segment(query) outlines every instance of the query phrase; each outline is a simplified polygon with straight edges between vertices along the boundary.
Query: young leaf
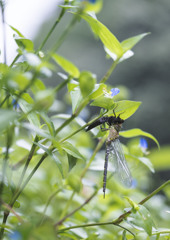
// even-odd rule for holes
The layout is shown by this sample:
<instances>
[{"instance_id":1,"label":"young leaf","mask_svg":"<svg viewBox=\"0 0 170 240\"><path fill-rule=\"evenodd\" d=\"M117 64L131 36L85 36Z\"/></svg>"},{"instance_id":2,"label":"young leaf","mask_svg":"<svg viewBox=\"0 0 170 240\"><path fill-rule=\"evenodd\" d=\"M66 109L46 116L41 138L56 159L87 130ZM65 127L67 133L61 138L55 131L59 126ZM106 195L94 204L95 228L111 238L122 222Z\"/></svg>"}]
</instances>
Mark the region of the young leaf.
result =
<instances>
[{"instance_id":1,"label":"young leaf","mask_svg":"<svg viewBox=\"0 0 170 240\"><path fill-rule=\"evenodd\" d=\"M84 71L82 72L81 73L79 79L79 84L82 95L84 97L88 96L92 91L94 88L96 80L92 75L90 72Z\"/></svg>"},{"instance_id":2,"label":"young leaf","mask_svg":"<svg viewBox=\"0 0 170 240\"><path fill-rule=\"evenodd\" d=\"M9 26L10 28L17 33L20 37L24 38L24 34L23 36L22 33L17 29L10 25Z\"/></svg>"},{"instance_id":3,"label":"young leaf","mask_svg":"<svg viewBox=\"0 0 170 240\"><path fill-rule=\"evenodd\" d=\"M97 37L99 37L102 42L106 48L108 48L112 53L116 54L117 58L120 58L123 54L123 48L122 48L120 43L114 35L110 32L108 28L99 21L90 16L85 14L81 14L80 16L89 24L92 30Z\"/></svg>"},{"instance_id":4,"label":"young leaf","mask_svg":"<svg viewBox=\"0 0 170 240\"><path fill-rule=\"evenodd\" d=\"M74 90L70 92L71 97L72 101L72 109L73 113L74 113L76 109L81 102L82 101L82 97L79 87L75 87L77 88L74 88Z\"/></svg>"},{"instance_id":5,"label":"young leaf","mask_svg":"<svg viewBox=\"0 0 170 240\"><path fill-rule=\"evenodd\" d=\"M69 154L79 159L85 160L84 159L84 158L77 149L77 148L70 143L69 142L66 142L62 143L62 148Z\"/></svg>"},{"instance_id":6,"label":"young leaf","mask_svg":"<svg viewBox=\"0 0 170 240\"><path fill-rule=\"evenodd\" d=\"M121 42L121 45L124 50L124 52L125 52L131 49L140 41L146 36L150 33L144 33L139 35L138 35L127 39Z\"/></svg>"},{"instance_id":7,"label":"young leaf","mask_svg":"<svg viewBox=\"0 0 170 240\"><path fill-rule=\"evenodd\" d=\"M124 101L115 102L115 106L114 111L116 114L117 115L119 115L120 113L120 117L125 120L126 119L133 115L139 107L141 104L141 102L132 101L122 100ZM113 115L113 111L109 111L108 115Z\"/></svg>"},{"instance_id":8,"label":"young leaf","mask_svg":"<svg viewBox=\"0 0 170 240\"><path fill-rule=\"evenodd\" d=\"M77 67L71 62L67 60L63 57L55 53L52 56L55 61L59 66L63 68L63 70L69 74L71 76L77 78L79 77L80 73Z\"/></svg>"},{"instance_id":9,"label":"young leaf","mask_svg":"<svg viewBox=\"0 0 170 240\"><path fill-rule=\"evenodd\" d=\"M157 144L158 148L160 148L159 142L157 140L152 134L146 132L136 128L137 129L133 129L125 131L121 131L120 134L122 136L126 138L129 138L139 136L144 136L150 138Z\"/></svg>"}]
</instances>

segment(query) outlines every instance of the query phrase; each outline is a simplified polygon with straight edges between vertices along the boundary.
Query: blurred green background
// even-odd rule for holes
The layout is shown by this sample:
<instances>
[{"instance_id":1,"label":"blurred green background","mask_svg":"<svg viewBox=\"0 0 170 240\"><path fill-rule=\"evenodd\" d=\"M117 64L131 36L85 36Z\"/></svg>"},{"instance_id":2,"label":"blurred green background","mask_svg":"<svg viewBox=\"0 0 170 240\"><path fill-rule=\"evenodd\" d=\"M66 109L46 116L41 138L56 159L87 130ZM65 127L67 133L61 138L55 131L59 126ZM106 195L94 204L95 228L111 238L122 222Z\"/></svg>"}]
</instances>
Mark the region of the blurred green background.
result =
<instances>
[{"instance_id":1,"label":"blurred green background","mask_svg":"<svg viewBox=\"0 0 170 240\"><path fill-rule=\"evenodd\" d=\"M118 1L108 0L103 2L103 9L97 16L98 20L108 27L111 32L121 41L125 39L143 33L148 32L152 33L145 38L133 49L135 54L133 57L119 64L109 79L109 83L113 86L119 86L123 85L128 88L128 94L124 97L133 100L143 102L136 114L125 122L124 126L124 130L132 128L139 128L152 134L157 138L161 146L161 150L159 154L154 143L149 140L149 148L155 148L150 156L155 168L160 170L160 161L161 165L162 177L165 179L169 178L170 158L170 129L169 125L170 113L169 109L170 97L170 28L170 0L145 0L141 1L137 0L120 0ZM112 60L107 59L101 42L96 39L85 21L81 20L74 28L60 48L59 53L73 62L81 70L87 70L97 74L98 81L102 78L111 65ZM52 25L60 12L60 8L56 7L53 15L49 17L49 20L45 22L38 33L34 44L38 47L42 40L46 35ZM62 20L46 45L44 50L48 50L59 37L68 24L72 17L72 14L67 14ZM60 77L55 75L47 84L54 86L59 82L62 81ZM91 107L89 117L95 113L99 113L99 110ZM157 179L160 177L155 175Z\"/></svg>"}]
</instances>

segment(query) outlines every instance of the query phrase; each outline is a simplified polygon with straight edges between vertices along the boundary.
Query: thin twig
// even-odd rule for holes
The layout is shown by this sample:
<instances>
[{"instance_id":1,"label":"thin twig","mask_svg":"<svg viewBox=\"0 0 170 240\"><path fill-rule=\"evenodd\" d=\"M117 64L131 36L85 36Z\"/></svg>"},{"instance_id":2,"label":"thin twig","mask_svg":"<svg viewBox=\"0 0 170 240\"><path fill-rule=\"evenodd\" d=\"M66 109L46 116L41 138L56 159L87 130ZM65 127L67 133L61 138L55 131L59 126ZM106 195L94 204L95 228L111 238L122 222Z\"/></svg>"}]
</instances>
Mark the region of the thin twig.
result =
<instances>
[{"instance_id":1,"label":"thin twig","mask_svg":"<svg viewBox=\"0 0 170 240\"><path fill-rule=\"evenodd\" d=\"M82 208L91 201L94 197L94 195L95 197L98 191L95 191L84 203L75 209L70 213L68 214L59 221L53 225L56 227L62 224L67 218L71 216Z\"/></svg>"},{"instance_id":2,"label":"thin twig","mask_svg":"<svg viewBox=\"0 0 170 240\"><path fill-rule=\"evenodd\" d=\"M61 233L68 230L78 228L90 227L95 226L97 226L112 225L110 224L114 225L119 226L120 223L131 214L132 210L129 210L129 211L121 215L116 219L115 220L110 222L96 223L84 224L80 225L72 226L59 230L59 233ZM155 190L145 198L137 204L143 205L141 204L143 204L156 194L169 184L170 184L170 180L169 180L163 184Z\"/></svg>"}]
</instances>

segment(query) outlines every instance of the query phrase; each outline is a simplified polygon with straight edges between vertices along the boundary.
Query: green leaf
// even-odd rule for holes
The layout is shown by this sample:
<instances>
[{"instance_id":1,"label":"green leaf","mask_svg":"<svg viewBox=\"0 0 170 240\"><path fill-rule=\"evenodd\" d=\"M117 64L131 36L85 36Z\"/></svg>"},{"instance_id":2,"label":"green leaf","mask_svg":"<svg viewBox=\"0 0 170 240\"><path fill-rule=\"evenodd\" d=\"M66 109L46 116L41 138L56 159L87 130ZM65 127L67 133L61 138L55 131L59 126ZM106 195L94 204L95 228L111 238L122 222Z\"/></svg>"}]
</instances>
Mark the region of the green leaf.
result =
<instances>
[{"instance_id":1,"label":"green leaf","mask_svg":"<svg viewBox=\"0 0 170 240\"><path fill-rule=\"evenodd\" d=\"M24 38L24 34L23 36L22 33L17 29L10 25L8 26L19 35L19 36Z\"/></svg>"},{"instance_id":2,"label":"green leaf","mask_svg":"<svg viewBox=\"0 0 170 240\"><path fill-rule=\"evenodd\" d=\"M108 28L99 21L90 16L85 14L81 14L80 17L82 17L90 26L95 35L98 36L106 48L108 48L112 53L116 54L117 58L120 58L123 54L123 48L122 48L120 43L114 35L110 32Z\"/></svg>"},{"instance_id":3,"label":"green leaf","mask_svg":"<svg viewBox=\"0 0 170 240\"><path fill-rule=\"evenodd\" d=\"M74 87L74 90L70 92L71 97L72 101L72 108L73 114L81 102L82 101L82 97L81 92L79 88L80 87L76 87L75 89Z\"/></svg>"},{"instance_id":4,"label":"green leaf","mask_svg":"<svg viewBox=\"0 0 170 240\"><path fill-rule=\"evenodd\" d=\"M139 107L141 104L141 102L132 101L124 100L123 101L115 102L115 106L114 111L116 114L117 117L120 113L120 117L125 120L126 119L133 115ZM108 114L109 115L113 115L113 111L109 111Z\"/></svg>"},{"instance_id":5,"label":"green leaf","mask_svg":"<svg viewBox=\"0 0 170 240\"><path fill-rule=\"evenodd\" d=\"M82 187L82 185L81 180L79 176L73 173L72 175L72 173L70 174L69 175L67 179L68 184L72 187L72 189L76 191L78 193L79 193Z\"/></svg>"},{"instance_id":6,"label":"green leaf","mask_svg":"<svg viewBox=\"0 0 170 240\"><path fill-rule=\"evenodd\" d=\"M34 46L33 42L29 39L23 38L21 38L17 36L14 37L16 43L21 50L25 50L29 52L33 51L34 50Z\"/></svg>"},{"instance_id":7,"label":"green leaf","mask_svg":"<svg viewBox=\"0 0 170 240\"><path fill-rule=\"evenodd\" d=\"M88 96L92 91L94 88L96 80L92 75L90 72L84 71L82 72L81 73L79 79L79 84L82 95L84 97Z\"/></svg>"},{"instance_id":8,"label":"green leaf","mask_svg":"<svg viewBox=\"0 0 170 240\"><path fill-rule=\"evenodd\" d=\"M40 110L46 110L50 108L54 101L55 97L55 93L53 89L47 89L37 92L37 94L35 96L35 103L34 108Z\"/></svg>"},{"instance_id":9,"label":"green leaf","mask_svg":"<svg viewBox=\"0 0 170 240\"><path fill-rule=\"evenodd\" d=\"M138 35L127 39L121 42L121 45L124 50L124 52L125 52L131 49L140 41L146 36L151 33L144 33L139 35Z\"/></svg>"},{"instance_id":10,"label":"green leaf","mask_svg":"<svg viewBox=\"0 0 170 240\"><path fill-rule=\"evenodd\" d=\"M40 123L38 115L33 110L31 113L32 108L33 108L32 104L31 104L23 99L19 99L18 101L19 105L24 113L27 114L27 119L28 117L29 122L35 126L40 127ZM27 94L24 95L26 100L26 98L30 101L31 101L31 97Z\"/></svg>"},{"instance_id":11,"label":"green leaf","mask_svg":"<svg viewBox=\"0 0 170 240\"><path fill-rule=\"evenodd\" d=\"M89 96L90 99L94 99L100 97L102 95L103 95L105 88L106 90L106 85L102 83L100 84L95 84L94 88L92 92Z\"/></svg>"},{"instance_id":12,"label":"green leaf","mask_svg":"<svg viewBox=\"0 0 170 240\"><path fill-rule=\"evenodd\" d=\"M155 169L158 170L169 170L170 168L169 160L170 158L170 145L164 145L166 146L161 146L161 147L160 151L157 151L157 149L153 150L152 151L149 156L149 157L151 160L153 164ZM160 160L161 158L161 162Z\"/></svg>"},{"instance_id":13,"label":"green leaf","mask_svg":"<svg viewBox=\"0 0 170 240\"><path fill-rule=\"evenodd\" d=\"M10 123L16 119L18 115L18 113L14 111L10 110L0 109L0 132L1 132L7 128L10 124Z\"/></svg>"},{"instance_id":14,"label":"green leaf","mask_svg":"<svg viewBox=\"0 0 170 240\"><path fill-rule=\"evenodd\" d=\"M68 142L64 142L63 144L62 142L62 148L69 154L79 159L85 160L84 159L84 158L77 149L77 148L72 145L72 144Z\"/></svg>"},{"instance_id":15,"label":"green leaf","mask_svg":"<svg viewBox=\"0 0 170 240\"><path fill-rule=\"evenodd\" d=\"M41 149L47 153L49 157L53 159L57 165L58 169L59 169L62 176L63 178L63 172L62 165L60 161L54 152L52 152L45 146L38 142L32 142L39 147Z\"/></svg>"},{"instance_id":16,"label":"green leaf","mask_svg":"<svg viewBox=\"0 0 170 240\"><path fill-rule=\"evenodd\" d=\"M45 112L41 112L40 115L45 122L48 128L51 135L52 136L56 135L55 134L55 130L53 122L51 120Z\"/></svg>"},{"instance_id":17,"label":"green leaf","mask_svg":"<svg viewBox=\"0 0 170 240\"><path fill-rule=\"evenodd\" d=\"M141 129L136 128L134 129L129 130L125 131L121 131L120 133L120 136L122 136L126 138L136 137L139 136L143 136L147 137L151 139L157 144L158 148L160 148L159 142L157 140L152 134L142 131Z\"/></svg>"},{"instance_id":18,"label":"green leaf","mask_svg":"<svg viewBox=\"0 0 170 240\"><path fill-rule=\"evenodd\" d=\"M68 92L70 92L74 90L74 88L78 87L79 85L79 83L77 81L73 80L72 80L67 84L68 88Z\"/></svg>"},{"instance_id":19,"label":"green leaf","mask_svg":"<svg viewBox=\"0 0 170 240\"><path fill-rule=\"evenodd\" d=\"M101 96L97 98L89 105L94 106L96 106L107 109L108 110L113 109L115 104L113 98L112 98L105 96Z\"/></svg>"},{"instance_id":20,"label":"green leaf","mask_svg":"<svg viewBox=\"0 0 170 240\"><path fill-rule=\"evenodd\" d=\"M138 211L134 213L132 211L131 218L130 223L131 223L135 226L137 226L143 228L148 235L150 236L152 233L152 227L154 227L154 224L150 213L143 205L139 205L139 209Z\"/></svg>"},{"instance_id":21,"label":"green leaf","mask_svg":"<svg viewBox=\"0 0 170 240\"><path fill-rule=\"evenodd\" d=\"M62 67L65 72L66 72L71 76L77 78L79 77L80 73L78 69L74 64L63 57L55 53L52 56L56 63L61 67Z\"/></svg>"},{"instance_id":22,"label":"green leaf","mask_svg":"<svg viewBox=\"0 0 170 240\"><path fill-rule=\"evenodd\" d=\"M138 157L139 161L143 163L144 165L150 169L150 171L154 173L155 172L152 162L150 161L151 160L145 157Z\"/></svg>"}]
</instances>

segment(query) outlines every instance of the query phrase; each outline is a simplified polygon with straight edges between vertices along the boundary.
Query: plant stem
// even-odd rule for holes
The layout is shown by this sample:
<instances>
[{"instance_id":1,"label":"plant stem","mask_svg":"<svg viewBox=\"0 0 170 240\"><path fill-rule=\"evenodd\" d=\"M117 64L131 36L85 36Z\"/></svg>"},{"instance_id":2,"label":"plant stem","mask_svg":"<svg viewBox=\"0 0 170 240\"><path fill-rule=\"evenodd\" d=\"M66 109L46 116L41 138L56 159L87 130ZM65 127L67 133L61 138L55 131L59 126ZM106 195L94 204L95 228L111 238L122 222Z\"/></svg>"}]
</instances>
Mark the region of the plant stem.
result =
<instances>
[{"instance_id":1,"label":"plant stem","mask_svg":"<svg viewBox=\"0 0 170 240\"><path fill-rule=\"evenodd\" d=\"M36 52L37 53L42 50L42 49L53 32L56 27L59 23L61 19L65 13L66 9L62 8L62 9L58 18L53 25L43 41ZM66 1L63 3L65 4L68 2Z\"/></svg>"},{"instance_id":2,"label":"plant stem","mask_svg":"<svg viewBox=\"0 0 170 240\"><path fill-rule=\"evenodd\" d=\"M53 226L57 227L57 226L62 224L67 218L71 216L76 212L78 211L87 204L95 197L93 196L97 196L96 195L98 191L98 190L94 192L85 202L70 213L61 219L59 222L55 223L55 225Z\"/></svg>"},{"instance_id":3,"label":"plant stem","mask_svg":"<svg viewBox=\"0 0 170 240\"><path fill-rule=\"evenodd\" d=\"M3 30L2 28L3 34L3 43L4 57L4 64L6 64L6 35L5 20L5 16L4 12L5 8L4 5L5 5L4 1L0 1L1 12L2 18L2 26Z\"/></svg>"},{"instance_id":4,"label":"plant stem","mask_svg":"<svg viewBox=\"0 0 170 240\"><path fill-rule=\"evenodd\" d=\"M59 232L60 233L61 233L68 230L78 228L90 227L95 226L112 225L110 224L114 225L119 226L119 225L127 216L131 214L132 210L128 210L130 211L126 212L118 217L118 218L113 221L110 222L96 223L85 224L73 226L66 228L61 229ZM143 204L156 194L169 184L170 184L170 180L169 180L163 184L155 190L145 198L137 204L143 205L141 204Z\"/></svg>"},{"instance_id":5,"label":"plant stem","mask_svg":"<svg viewBox=\"0 0 170 240\"><path fill-rule=\"evenodd\" d=\"M27 159L23 170L18 183L16 191L17 193L23 181L26 171L33 156L36 148L38 146L34 144L36 143L33 143ZM38 142L38 138L39 139L37 135L34 140L34 142Z\"/></svg>"},{"instance_id":6,"label":"plant stem","mask_svg":"<svg viewBox=\"0 0 170 240\"><path fill-rule=\"evenodd\" d=\"M108 79L117 65L119 60L118 58L116 61L114 61L109 69L101 80L100 83L105 83Z\"/></svg>"}]
</instances>

